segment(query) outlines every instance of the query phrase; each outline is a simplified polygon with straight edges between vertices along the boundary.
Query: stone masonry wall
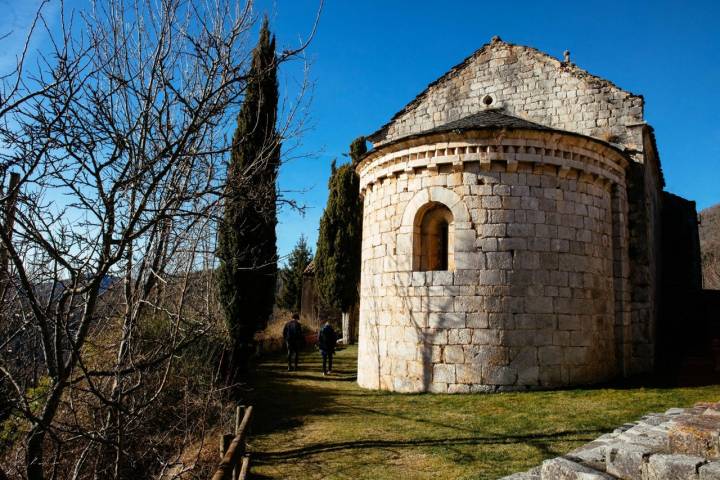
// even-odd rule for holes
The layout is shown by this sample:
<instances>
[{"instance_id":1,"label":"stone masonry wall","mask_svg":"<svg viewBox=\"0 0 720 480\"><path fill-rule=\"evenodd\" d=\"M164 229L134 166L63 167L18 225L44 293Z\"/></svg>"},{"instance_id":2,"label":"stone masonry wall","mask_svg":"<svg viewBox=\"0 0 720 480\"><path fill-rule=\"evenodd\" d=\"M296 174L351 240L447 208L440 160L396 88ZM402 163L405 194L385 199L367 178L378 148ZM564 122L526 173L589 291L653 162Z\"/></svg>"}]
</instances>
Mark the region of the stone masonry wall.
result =
<instances>
[{"instance_id":1,"label":"stone masonry wall","mask_svg":"<svg viewBox=\"0 0 720 480\"><path fill-rule=\"evenodd\" d=\"M624 157L612 149L583 138L536 132L505 132L501 135L485 132L470 138L426 138L371 157L359 167L364 204L358 383L363 387L402 391L463 392L542 388L602 381L616 374L616 314L627 311L627 304L615 305L615 277L628 269L614 250L613 205L624 202L624 197L611 198L611 189L624 191ZM415 214L431 201L447 205L453 215L455 271L411 271Z\"/></svg>"},{"instance_id":2,"label":"stone masonry wall","mask_svg":"<svg viewBox=\"0 0 720 480\"><path fill-rule=\"evenodd\" d=\"M658 278L657 265L659 232L655 230L660 225L656 218L660 200L656 196L659 190L649 186L649 169L644 165L632 163L627 174L629 213L628 219L629 229L628 243L630 256L631 310L631 348L628 374L635 374L652 370L655 356L655 320L657 316L656 293Z\"/></svg>"},{"instance_id":3,"label":"stone masonry wall","mask_svg":"<svg viewBox=\"0 0 720 480\"><path fill-rule=\"evenodd\" d=\"M486 96L492 99L491 107L502 107L508 114L527 119L557 129L574 132L610 141L636 152L636 161L642 162L643 143L641 129L632 127L643 122L644 98L622 90L610 82L592 75L571 63L562 62L535 49L497 40L486 45L431 85L397 114L390 122L368 138L378 147L390 141L433 128L478 112L485 106L484 100Z\"/></svg>"},{"instance_id":4,"label":"stone masonry wall","mask_svg":"<svg viewBox=\"0 0 720 480\"><path fill-rule=\"evenodd\" d=\"M647 415L637 422L627 424L563 456L547 460L543 464L528 471L507 476L501 480L713 480L720 479L720 403L700 403L691 408L672 408L661 414L657 413Z\"/></svg>"},{"instance_id":5,"label":"stone masonry wall","mask_svg":"<svg viewBox=\"0 0 720 480\"><path fill-rule=\"evenodd\" d=\"M634 162L629 168L627 189L617 192L620 207L626 208L624 212L616 212L616 220L623 225L622 233L613 237L621 255L616 257L616 343L619 372L625 376L653 370L655 357L655 325L658 313L659 251L659 197L664 182L652 129L644 121L644 101L642 97L623 90L610 82L590 74L570 61L561 61L533 48L511 44L495 38L429 86L380 129L367 138L379 149L407 137L438 127L488 108L502 108L505 113L557 129L581 134L607 141L619 147Z\"/></svg>"}]
</instances>

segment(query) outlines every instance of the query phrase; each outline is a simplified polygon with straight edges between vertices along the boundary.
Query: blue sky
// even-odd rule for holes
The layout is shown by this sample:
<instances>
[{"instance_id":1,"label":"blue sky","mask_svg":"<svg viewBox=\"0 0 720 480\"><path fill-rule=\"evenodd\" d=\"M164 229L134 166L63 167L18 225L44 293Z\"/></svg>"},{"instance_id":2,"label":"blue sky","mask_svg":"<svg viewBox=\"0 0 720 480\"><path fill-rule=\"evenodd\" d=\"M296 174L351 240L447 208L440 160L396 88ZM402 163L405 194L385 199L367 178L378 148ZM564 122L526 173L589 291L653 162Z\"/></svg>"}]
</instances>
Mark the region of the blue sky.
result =
<instances>
[{"instance_id":1,"label":"blue sky","mask_svg":"<svg viewBox=\"0 0 720 480\"><path fill-rule=\"evenodd\" d=\"M344 162L349 143L357 136L373 132L430 83L497 35L512 43L532 46L558 58L568 48L575 63L590 72L610 80L625 90L644 95L646 102L646 120L655 128L668 191L696 201L700 210L720 201L720 3L708 1L670 2L494 2L472 1L326 0L316 36L306 53L314 88L312 101L306 112L309 118L301 146L280 172L280 188L308 207L305 216L286 208L281 211L278 228L278 251L285 256L303 233L314 248L318 225L326 199L326 187L332 158ZM318 0L258 0L257 12L267 11L280 48L296 46L300 38L306 38L317 11ZM0 7L5 13L0 26L22 25L36 0L0 0ZM298 62L286 66L280 88L291 96L296 82L302 77L302 64ZM0 66L7 60L13 46L6 41L0 56ZM71 0L73 7L82 5L84 0Z\"/></svg>"},{"instance_id":2,"label":"blue sky","mask_svg":"<svg viewBox=\"0 0 720 480\"><path fill-rule=\"evenodd\" d=\"M720 201L720 2L532 2L327 0L316 37L307 52L315 87L310 113L313 128L303 137L303 150L320 154L285 164L280 177L281 188L310 190L297 198L309 207L304 218L292 211L282 211L278 228L279 253L287 253L302 232L315 244L319 219L326 199L326 186L331 158L342 159L352 138L373 132L431 82L497 35L509 42L532 46L559 58L567 48L576 64L592 73L611 80L622 88L646 97L646 120L655 128L668 191L696 201L700 210ZM270 9L272 25L280 45L289 45L307 32L318 2L310 0L281 0L257 6Z\"/></svg>"}]
</instances>

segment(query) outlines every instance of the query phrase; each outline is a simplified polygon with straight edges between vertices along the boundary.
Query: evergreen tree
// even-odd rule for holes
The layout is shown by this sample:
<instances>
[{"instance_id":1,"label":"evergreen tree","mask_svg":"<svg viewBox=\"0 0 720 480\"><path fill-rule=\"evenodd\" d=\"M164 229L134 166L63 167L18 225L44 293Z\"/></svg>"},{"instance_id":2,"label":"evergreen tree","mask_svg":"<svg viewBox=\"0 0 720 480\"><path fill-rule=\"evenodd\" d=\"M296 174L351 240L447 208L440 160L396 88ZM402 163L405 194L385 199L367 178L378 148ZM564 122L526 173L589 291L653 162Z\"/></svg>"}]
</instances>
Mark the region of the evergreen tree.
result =
<instances>
[{"instance_id":1,"label":"evergreen tree","mask_svg":"<svg viewBox=\"0 0 720 480\"><path fill-rule=\"evenodd\" d=\"M254 333L265 325L273 309L277 272L276 235L276 181L280 160L280 143L276 128L278 95L277 66L275 54L275 39L269 32L267 17L265 17L253 55L244 102L238 116L232 147L231 158L228 166L224 217L219 228L218 247L217 253L220 263L218 274L218 290L227 325L233 344L232 356L227 369L227 382L234 383L246 368Z\"/></svg>"},{"instance_id":2,"label":"evergreen tree","mask_svg":"<svg viewBox=\"0 0 720 480\"><path fill-rule=\"evenodd\" d=\"M343 336L348 344L352 342L353 333L348 314L358 299L358 285L360 277L362 228L362 205L359 194L359 176L354 169L366 151L365 139L361 137L351 144L351 163L343 165L337 168L334 160L328 187L329 191L328 201L321 220L315 261L317 286L321 299L326 305L339 309L343 316Z\"/></svg>"},{"instance_id":3,"label":"evergreen tree","mask_svg":"<svg viewBox=\"0 0 720 480\"><path fill-rule=\"evenodd\" d=\"M281 270L282 286L278 301L278 307L296 312L300 311L301 303L303 274L308 265L312 260L312 254L309 248L305 237L302 234L289 257L287 267Z\"/></svg>"}]
</instances>

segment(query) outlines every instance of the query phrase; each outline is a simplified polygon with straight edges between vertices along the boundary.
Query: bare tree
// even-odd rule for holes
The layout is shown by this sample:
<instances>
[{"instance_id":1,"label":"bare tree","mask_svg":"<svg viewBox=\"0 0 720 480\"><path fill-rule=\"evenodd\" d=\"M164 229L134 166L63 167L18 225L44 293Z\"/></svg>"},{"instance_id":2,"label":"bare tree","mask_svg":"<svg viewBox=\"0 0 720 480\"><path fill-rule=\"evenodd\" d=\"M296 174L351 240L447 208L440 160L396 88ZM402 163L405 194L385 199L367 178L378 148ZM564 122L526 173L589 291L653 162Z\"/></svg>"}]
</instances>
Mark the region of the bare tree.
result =
<instances>
[{"instance_id":1,"label":"bare tree","mask_svg":"<svg viewBox=\"0 0 720 480\"><path fill-rule=\"evenodd\" d=\"M720 289L720 259L716 259L713 255L710 254L703 256L703 287L706 289Z\"/></svg>"},{"instance_id":2,"label":"bare tree","mask_svg":"<svg viewBox=\"0 0 720 480\"><path fill-rule=\"evenodd\" d=\"M24 65L26 50L0 88L0 181L13 170L21 177L0 199L7 218L0 232L0 245L7 261L0 312L0 373L13 401L23 440L22 468L28 479L61 478L134 478L167 465L168 436L186 438L191 432L187 412L163 423L152 418L158 404L182 402L168 393L184 353L213 335L221 338L212 278L214 239L222 195L232 117L243 100L254 16L251 2L184 0L135 1L106 0L77 15L60 11L60 28L49 28L40 10L33 27L44 25L51 40L30 73ZM298 131L299 103L288 109L278 142ZM306 45L278 55L278 63L297 57ZM178 430L161 432L152 429L161 424Z\"/></svg>"}]
</instances>

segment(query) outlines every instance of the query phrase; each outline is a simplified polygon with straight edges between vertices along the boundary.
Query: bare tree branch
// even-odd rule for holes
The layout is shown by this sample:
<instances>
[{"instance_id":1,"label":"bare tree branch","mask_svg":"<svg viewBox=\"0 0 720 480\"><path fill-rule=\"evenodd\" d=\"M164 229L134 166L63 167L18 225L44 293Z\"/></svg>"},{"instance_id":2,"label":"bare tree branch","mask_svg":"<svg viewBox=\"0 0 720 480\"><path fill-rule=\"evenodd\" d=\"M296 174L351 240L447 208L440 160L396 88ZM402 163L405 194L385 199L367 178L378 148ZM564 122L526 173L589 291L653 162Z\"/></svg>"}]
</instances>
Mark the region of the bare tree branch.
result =
<instances>
[{"instance_id":1,"label":"bare tree branch","mask_svg":"<svg viewBox=\"0 0 720 480\"><path fill-rule=\"evenodd\" d=\"M222 206L231 130L245 93L252 32L256 21L252 1L216 0L110 0L92 3L89 9L67 15L61 2L58 27L50 28L43 13L46 1L41 2L15 69L0 79L0 179L3 185L11 171L19 173L17 185L0 195L2 212L13 203L13 220L0 229L0 243L9 265L0 278L3 301L0 307L0 393L13 399L22 442L8 455L25 460L7 471L34 480L49 478L131 478L168 468L172 438L182 438L183 445L204 434L215 396L213 359L221 353L224 334L213 287L215 237ZM275 143L291 139L302 133L308 83L304 77L297 97L287 103ZM25 65L30 57L30 37L41 28L50 37L32 69ZM277 55L279 63L299 58L316 33L317 17L307 40ZM151 419L159 404L166 407L168 431L158 431ZM251 195L256 195L250 170L238 173L238 182ZM187 362L202 355L206 377ZM276 143L263 149L266 154L249 168L257 168L276 147Z\"/></svg>"}]
</instances>

